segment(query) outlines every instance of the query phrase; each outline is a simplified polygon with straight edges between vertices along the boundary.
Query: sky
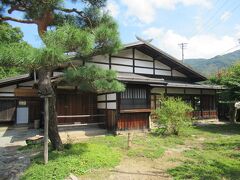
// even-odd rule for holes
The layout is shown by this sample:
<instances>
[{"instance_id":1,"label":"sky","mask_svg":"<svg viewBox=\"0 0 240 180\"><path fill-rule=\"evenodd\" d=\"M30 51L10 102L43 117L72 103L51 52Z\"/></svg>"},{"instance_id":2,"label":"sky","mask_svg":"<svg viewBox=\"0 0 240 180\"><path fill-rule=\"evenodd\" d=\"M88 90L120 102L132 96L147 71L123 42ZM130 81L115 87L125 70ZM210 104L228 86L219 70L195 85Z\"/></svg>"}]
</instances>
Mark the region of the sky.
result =
<instances>
[{"instance_id":1,"label":"sky","mask_svg":"<svg viewBox=\"0 0 240 180\"><path fill-rule=\"evenodd\" d=\"M144 39L153 39L152 43L162 50L179 59L181 59L181 49L179 45L181 43L187 43L184 51L185 59L194 58L211 58L217 55L222 55L240 48L240 44L239 40L240 36L240 0L108 0L107 5L105 10L111 14L118 23L121 39L123 43L129 43L137 41L135 36L138 36ZM18 23L10 22L13 26L17 26L21 28L24 34L24 40L36 47L40 46L41 42L38 36L36 26L34 25L26 25ZM74 7L77 5L68 3L67 2L66 7ZM15 14L15 16L20 16L20 14Z\"/></svg>"}]
</instances>

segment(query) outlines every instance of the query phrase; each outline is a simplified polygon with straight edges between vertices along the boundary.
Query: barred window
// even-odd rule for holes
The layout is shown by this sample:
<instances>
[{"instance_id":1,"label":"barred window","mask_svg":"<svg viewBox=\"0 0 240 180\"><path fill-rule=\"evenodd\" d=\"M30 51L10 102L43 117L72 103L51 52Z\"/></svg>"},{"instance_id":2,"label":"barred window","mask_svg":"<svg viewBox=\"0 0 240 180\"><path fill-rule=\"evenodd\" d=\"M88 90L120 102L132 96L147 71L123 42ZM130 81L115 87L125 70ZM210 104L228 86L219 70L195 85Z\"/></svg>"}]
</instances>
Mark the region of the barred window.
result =
<instances>
[{"instance_id":1,"label":"barred window","mask_svg":"<svg viewBox=\"0 0 240 180\"><path fill-rule=\"evenodd\" d=\"M125 91L121 93L121 109L135 109L148 108L147 97L147 89L143 88L128 87Z\"/></svg>"}]
</instances>

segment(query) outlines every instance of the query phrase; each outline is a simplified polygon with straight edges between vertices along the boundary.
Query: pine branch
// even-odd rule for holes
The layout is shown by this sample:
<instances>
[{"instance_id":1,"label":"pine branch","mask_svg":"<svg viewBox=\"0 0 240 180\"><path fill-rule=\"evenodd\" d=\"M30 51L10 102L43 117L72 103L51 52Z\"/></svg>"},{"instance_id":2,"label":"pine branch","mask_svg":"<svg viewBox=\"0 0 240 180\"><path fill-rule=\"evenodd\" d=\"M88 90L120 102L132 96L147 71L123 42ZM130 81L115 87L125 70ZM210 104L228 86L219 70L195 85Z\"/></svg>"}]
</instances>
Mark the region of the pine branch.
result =
<instances>
[{"instance_id":1,"label":"pine branch","mask_svg":"<svg viewBox=\"0 0 240 180\"><path fill-rule=\"evenodd\" d=\"M89 23L92 29L92 23L89 17L87 17L83 11L80 11L75 8L69 9L68 8L56 7L56 9L62 11L66 13L76 13L80 16L85 19L87 19L87 20Z\"/></svg>"},{"instance_id":2,"label":"pine branch","mask_svg":"<svg viewBox=\"0 0 240 180\"><path fill-rule=\"evenodd\" d=\"M26 20L13 18L11 17L6 16L4 17L0 17L0 21L9 21L7 20L21 23L32 24L36 24L36 22L31 20Z\"/></svg>"},{"instance_id":3,"label":"pine branch","mask_svg":"<svg viewBox=\"0 0 240 180\"><path fill-rule=\"evenodd\" d=\"M82 11L80 11L75 8L71 9L59 7L56 7L56 9L67 13L73 13L74 12L81 16L84 16L84 12Z\"/></svg>"},{"instance_id":4,"label":"pine branch","mask_svg":"<svg viewBox=\"0 0 240 180\"><path fill-rule=\"evenodd\" d=\"M14 11L19 11L24 12L25 10L25 8L21 5L14 5L16 6L11 5L10 9L8 11L9 15L10 14Z\"/></svg>"}]
</instances>

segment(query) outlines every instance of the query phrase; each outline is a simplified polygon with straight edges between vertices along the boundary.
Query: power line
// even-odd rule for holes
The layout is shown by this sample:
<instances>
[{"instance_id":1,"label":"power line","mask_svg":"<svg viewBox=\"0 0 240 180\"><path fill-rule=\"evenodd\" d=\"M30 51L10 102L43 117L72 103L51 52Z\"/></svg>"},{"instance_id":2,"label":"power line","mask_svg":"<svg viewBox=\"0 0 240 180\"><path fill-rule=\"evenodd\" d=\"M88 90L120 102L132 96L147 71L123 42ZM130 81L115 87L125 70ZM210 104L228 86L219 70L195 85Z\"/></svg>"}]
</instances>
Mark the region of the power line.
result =
<instances>
[{"instance_id":1,"label":"power line","mask_svg":"<svg viewBox=\"0 0 240 180\"><path fill-rule=\"evenodd\" d=\"M236 48L240 46L240 39L238 39L238 42L239 44L232 47L221 54L222 55L223 55Z\"/></svg>"},{"instance_id":2,"label":"power line","mask_svg":"<svg viewBox=\"0 0 240 180\"><path fill-rule=\"evenodd\" d=\"M209 27L207 26L209 25L213 22L211 21L215 19L214 18L219 14L220 11L221 13L222 8L226 6L225 5L230 1L226 0L222 2L224 3L217 9L216 10L214 14L213 12L213 14L204 25L205 27Z\"/></svg>"},{"instance_id":3,"label":"power line","mask_svg":"<svg viewBox=\"0 0 240 180\"><path fill-rule=\"evenodd\" d=\"M186 49L187 43L181 43L177 45L181 46L180 47L182 52L182 63L184 60L184 49Z\"/></svg>"},{"instance_id":4,"label":"power line","mask_svg":"<svg viewBox=\"0 0 240 180\"><path fill-rule=\"evenodd\" d=\"M204 32L208 32L219 25L221 24L218 22L215 23L211 25L207 27L209 28L205 29L208 30ZM233 12L237 10L240 6L240 3L238 4L231 9L230 11L233 15Z\"/></svg>"},{"instance_id":5,"label":"power line","mask_svg":"<svg viewBox=\"0 0 240 180\"><path fill-rule=\"evenodd\" d=\"M219 12L224 6L228 1L229 0L225 0L221 5L220 3L220 7L215 9L215 10L212 14L205 22L203 25L204 27L208 27L206 26L211 23ZM198 33L196 29L195 32L192 34L199 34L205 31L203 30L205 29L201 29ZM217 5L220 1L221 0L219 0L216 1L216 7Z\"/></svg>"}]
</instances>

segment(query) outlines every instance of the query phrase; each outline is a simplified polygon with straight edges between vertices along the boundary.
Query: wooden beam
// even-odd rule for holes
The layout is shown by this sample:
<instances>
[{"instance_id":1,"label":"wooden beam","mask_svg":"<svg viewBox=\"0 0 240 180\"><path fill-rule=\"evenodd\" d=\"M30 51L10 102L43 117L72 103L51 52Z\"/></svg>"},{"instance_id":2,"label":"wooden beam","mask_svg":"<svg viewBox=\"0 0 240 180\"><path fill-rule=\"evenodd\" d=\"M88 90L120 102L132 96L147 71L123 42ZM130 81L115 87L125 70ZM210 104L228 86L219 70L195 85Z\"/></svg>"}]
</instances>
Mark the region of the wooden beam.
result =
<instances>
[{"instance_id":1,"label":"wooden beam","mask_svg":"<svg viewBox=\"0 0 240 180\"><path fill-rule=\"evenodd\" d=\"M132 49L133 57L133 73L135 73L135 48Z\"/></svg>"},{"instance_id":2,"label":"wooden beam","mask_svg":"<svg viewBox=\"0 0 240 180\"><path fill-rule=\"evenodd\" d=\"M61 115L56 117L59 118L74 118L81 117L79 118L90 117L100 117L105 115L103 114L97 114L95 115Z\"/></svg>"},{"instance_id":3,"label":"wooden beam","mask_svg":"<svg viewBox=\"0 0 240 180\"><path fill-rule=\"evenodd\" d=\"M113 55L109 54L109 69L113 68L110 66L112 66L111 57Z\"/></svg>"}]
</instances>

